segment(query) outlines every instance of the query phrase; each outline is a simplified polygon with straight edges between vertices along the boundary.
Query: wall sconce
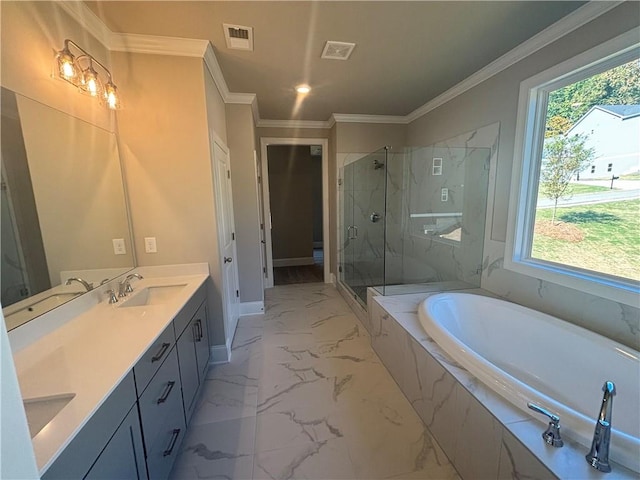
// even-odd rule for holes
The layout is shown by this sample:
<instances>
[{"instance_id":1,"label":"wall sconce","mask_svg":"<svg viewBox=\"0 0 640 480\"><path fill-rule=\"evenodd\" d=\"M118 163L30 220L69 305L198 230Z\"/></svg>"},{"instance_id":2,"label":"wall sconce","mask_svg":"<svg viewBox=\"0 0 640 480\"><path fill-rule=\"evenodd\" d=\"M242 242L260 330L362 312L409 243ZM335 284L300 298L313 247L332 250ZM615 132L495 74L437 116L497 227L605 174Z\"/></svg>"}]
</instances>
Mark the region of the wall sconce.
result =
<instances>
[{"instance_id":1,"label":"wall sconce","mask_svg":"<svg viewBox=\"0 0 640 480\"><path fill-rule=\"evenodd\" d=\"M65 39L64 44L64 48L57 53L55 58L56 62L56 73L59 77L77 87L81 92L100 99L105 102L108 107L112 109L118 108L119 104L116 87L112 80L111 72L100 62L70 39ZM107 80L103 85L103 77Z\"/></svg>"}]
</instances>

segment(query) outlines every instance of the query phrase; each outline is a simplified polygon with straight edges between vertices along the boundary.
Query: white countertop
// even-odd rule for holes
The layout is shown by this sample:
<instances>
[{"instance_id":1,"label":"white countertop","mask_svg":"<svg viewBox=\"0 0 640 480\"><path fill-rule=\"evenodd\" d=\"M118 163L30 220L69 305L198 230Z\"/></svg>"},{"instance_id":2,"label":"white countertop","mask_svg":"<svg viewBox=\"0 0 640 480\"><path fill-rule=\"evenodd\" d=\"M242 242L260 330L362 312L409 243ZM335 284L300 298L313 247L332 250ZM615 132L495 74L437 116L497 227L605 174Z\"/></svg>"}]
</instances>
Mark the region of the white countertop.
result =
<instances>
[{"instance_id":1,"label":"white countertop","mask_svg":"<svg viewBox=\"0 0 640 480\"><path fill-rule=\"evenodd\" d=\"M118 304L110 305L102 287L96 294L99 303L85 305L82 311L61 323L55 330L39 335L31 335L33 341L29 344L24 338L20 339L20 349L14 348L14 359L23 399L75 392L75 396L32 440L37 463L41 476L101 405L207 278L209 273L193 273L193 269L182 270L191 273L187 275L171 275L181 270L147 267L133 270L144 275L144 280L132 280L134 292L147 286L186 284L184 288L164 305L118 308ZM47 313L31 322L39 322L44 326L47 321ZM31 329L35 331L39 325L32 325Z\"/></svg>"}]
</instances>

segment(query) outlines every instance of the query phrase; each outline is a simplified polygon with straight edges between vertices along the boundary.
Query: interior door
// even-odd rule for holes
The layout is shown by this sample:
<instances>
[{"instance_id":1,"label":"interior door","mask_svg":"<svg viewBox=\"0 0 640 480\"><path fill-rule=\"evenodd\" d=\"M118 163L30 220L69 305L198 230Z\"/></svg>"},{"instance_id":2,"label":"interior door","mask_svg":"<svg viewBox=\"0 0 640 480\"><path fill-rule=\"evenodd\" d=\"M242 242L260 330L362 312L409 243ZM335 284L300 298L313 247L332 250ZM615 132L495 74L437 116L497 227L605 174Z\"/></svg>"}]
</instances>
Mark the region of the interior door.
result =
<instances>
[{"instance_id":1,"label":"interior door","mask_svg":"<svg viewBox=\"0 0 640 480\"><path fill-rule=\"evenodd\" d=\"M260 250L261 254L261 261L263 276L265 280L269 281L269 270L267 264L267 244L265 231L266 225L265 220L263 196L264 196L263 185L265 181L262 175L262 162L254 150L254 156L256 169L256 173L258 193L258 207L260 227L260 236L261 246Z\"/></svg>"},{"instance_id":2,"label":"interior door","mask_svg":"<svg viewBox=\"0 0 640 480\"><path fill-rule=\"evenodd\" d=\"M227 345L231 345L238 321L240 300L239 295L236 246L230 170L229 153L225 145L217 140L212 140L215 194L220 262L222 275L223 311Z\"/></svg>"}]
</instances>

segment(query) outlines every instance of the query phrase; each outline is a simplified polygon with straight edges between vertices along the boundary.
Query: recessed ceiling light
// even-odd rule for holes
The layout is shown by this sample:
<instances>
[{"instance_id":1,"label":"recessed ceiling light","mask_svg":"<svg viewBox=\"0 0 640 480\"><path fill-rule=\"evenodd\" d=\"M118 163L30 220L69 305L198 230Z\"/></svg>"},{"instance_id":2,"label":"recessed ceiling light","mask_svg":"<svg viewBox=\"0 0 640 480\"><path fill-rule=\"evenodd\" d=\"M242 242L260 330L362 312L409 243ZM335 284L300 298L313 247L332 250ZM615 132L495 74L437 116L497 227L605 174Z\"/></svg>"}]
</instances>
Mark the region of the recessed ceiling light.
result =
<instances>
[{"instance_id":1,"label":"recessed ceiling light","mask_svg":"<svg viewBox=\"0 0 640 480\"><path fill-rule=\"evenodd\" d=\"M306 85L299 85L296 87L296 91L300 94L305 94L309 93L311 89L310 86Z\"/></svg>"}]
</instances>

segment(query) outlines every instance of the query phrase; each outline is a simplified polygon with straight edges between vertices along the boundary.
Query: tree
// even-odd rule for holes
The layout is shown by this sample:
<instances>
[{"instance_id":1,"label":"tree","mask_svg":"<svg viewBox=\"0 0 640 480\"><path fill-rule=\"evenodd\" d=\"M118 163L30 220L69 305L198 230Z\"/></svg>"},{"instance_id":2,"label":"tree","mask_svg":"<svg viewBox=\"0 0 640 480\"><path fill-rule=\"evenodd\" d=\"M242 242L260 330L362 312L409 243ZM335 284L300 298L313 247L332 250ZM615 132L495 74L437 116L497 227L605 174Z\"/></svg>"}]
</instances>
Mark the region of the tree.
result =
<instances>
[{"instance_id":1,"label":"tree","mask_svg":"<svg viewBox=\"0 0 640 480\"><path fill-rule=\"evenodd\" d=\"M568 121L568 125L562 125L567 130L595 105L635 105L640 104L640 60L634 60L627 63L556 90L550 93L547 114L547 123L554 117L560 117Z\"/></svg>"},{"instance_id":2,"label":"tree","mask_svg":"<svg viewBox=\"0 0 640 480\"><path fill-rule=\"evenodd\" d=\"M587 135L570 135L572 136L560 135L550 138L545 141L540 179L540 191L548 198L554 200L554 208L552 218L552 225L555 221L558 199L565 197L571 178L590 164L595 156L595 149L586 147Z\"/></svg>"}]
</instances>

